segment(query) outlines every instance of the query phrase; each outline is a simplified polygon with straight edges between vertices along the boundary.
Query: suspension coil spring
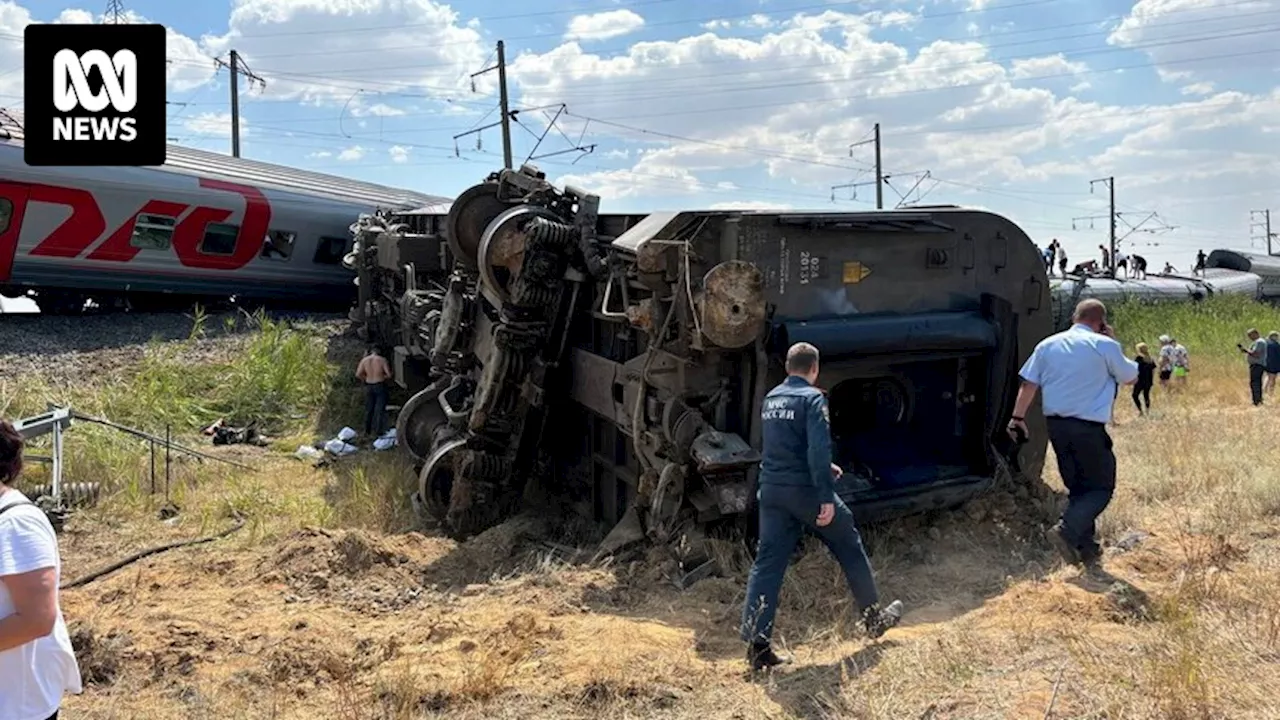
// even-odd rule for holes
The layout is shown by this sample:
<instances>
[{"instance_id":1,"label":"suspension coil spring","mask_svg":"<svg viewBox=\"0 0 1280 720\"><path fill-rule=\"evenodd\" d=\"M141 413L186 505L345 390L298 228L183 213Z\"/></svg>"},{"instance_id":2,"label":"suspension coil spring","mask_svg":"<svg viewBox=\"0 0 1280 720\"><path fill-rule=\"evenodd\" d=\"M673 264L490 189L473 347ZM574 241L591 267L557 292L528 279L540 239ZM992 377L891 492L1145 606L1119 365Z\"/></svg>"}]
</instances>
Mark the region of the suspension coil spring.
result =
<instances>
[{"instance_id":1,"label":"suspension coil spring","mask_svg":"<svg viewBox=\"0 0 1280 720\"><path fill-rule=\"evenodd\" d=\"M505 479L511 474L512 466L511 461L503 457L486 453L477 452L473 455L471 469L474 478L488 480L500 480Z\"/></svg>"},{"instance_id":2,"label":"suspension coil spring","mask_svg":"<svg viewBox=\"0 0 1280 720\"><path fill-rule=\"evenodd\" d=\"M573 226L542 217L538 217L530 221L527 231L528 238L533 245L564 248L574 245L577 239L577 231Z\"/></svg>"}]
</instances>

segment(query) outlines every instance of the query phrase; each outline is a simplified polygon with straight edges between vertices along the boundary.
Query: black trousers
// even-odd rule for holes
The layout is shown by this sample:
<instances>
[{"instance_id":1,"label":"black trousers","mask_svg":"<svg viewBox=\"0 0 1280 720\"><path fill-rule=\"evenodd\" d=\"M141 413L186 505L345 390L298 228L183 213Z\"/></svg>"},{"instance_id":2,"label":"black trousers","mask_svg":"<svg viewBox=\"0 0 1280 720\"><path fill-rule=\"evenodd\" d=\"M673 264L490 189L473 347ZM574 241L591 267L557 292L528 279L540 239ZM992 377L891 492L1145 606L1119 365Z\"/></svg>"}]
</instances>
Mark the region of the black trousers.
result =
<instances>
[{"instance_id":1,"label":"black trousers","mask_svg":"<svg viewBox=\"0 0 1280 720\"><path fill-rule=\"evenodd\" d=\"M1138 408L1140 412L1144 410L1140 397L1145 403L1145 409L1150 410L1150 399L1151 385L1139 385L1135 384L1132 391L1132 397L1135 404Z\"/></svg>"},{"instance_id":2,"label":"black trousers","mask_svg":"<svg viewBox=\"0 0 1280 720\"><path fill-rule=\"evenodd\" d=\"M386 408L388 401L388 391L385 383L368 383L366 387L365 422L365 434L381 436L385 429L386 417Z\"/></svg>"},{"instance_id":3,"label":"black trousers","mask_svg":"<svg viewBox=\"0 0 1280 720\"><path fill-rule=\"evenodd\" d=\"M1263 379L1265 371L1265 366L1260 364L1249 364L1250 386L1252 397L1252 401L1255 406L1263 405Z\"/></svg>"},{"instance_id":4,"label":"black trousers","mask_svg":"<svg viewBox=\"0 0 1280 720\"><path fill-rule=\"evenodd\" d=\"M1059 470L1068 491L1068 505L1061 518L1064 536L1080 553L1087 562L1101 557L1102 551L1096 539L1096 520L1109 504L1114 494L1116 479L1116 463L1112 443L1104 424L1072 418L1048 417L1047 422L1049 439L1056 454Z\"/></svg>"}]
</instances>

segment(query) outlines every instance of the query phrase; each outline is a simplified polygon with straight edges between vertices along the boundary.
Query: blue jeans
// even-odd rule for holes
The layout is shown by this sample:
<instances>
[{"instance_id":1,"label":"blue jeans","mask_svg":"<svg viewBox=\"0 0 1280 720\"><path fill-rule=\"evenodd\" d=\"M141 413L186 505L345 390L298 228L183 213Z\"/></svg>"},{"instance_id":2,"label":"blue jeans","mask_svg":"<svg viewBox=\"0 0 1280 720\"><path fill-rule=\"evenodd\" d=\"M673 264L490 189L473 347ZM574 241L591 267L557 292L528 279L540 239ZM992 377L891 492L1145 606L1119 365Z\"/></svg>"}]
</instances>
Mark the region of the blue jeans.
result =
<instances>
[{"instance_id":1,"label":"blue jeans","mask_svg":"<svg viewBox=\"0 0 1280 720\"><path fill-rule=\"evenodd\" d=\"M759 492L759 547L748 581L740 635L744 641L764 644L770 641L779 593L790 558L806 527L815 533L833 554L843 570L849 588L861 611L878 602L878 593L866 553L851 512L840 499L834 499L835 513L831 522L824 527L817 527L816 522L821 503L816 489L807 487L761 484Z\"/></svg>"},{"instance_id":2,"label":"blue jeans","mask_svg":"<svg viewBox=\"0 0 1280 720\"><path fill-rule=\"evenodd\" d=\"M365 421L365 435L380 435L384 432L386 423L386 408L388 400L388 389L384 383L367 383L366 388Z\"/></svg>"}]
</instances>

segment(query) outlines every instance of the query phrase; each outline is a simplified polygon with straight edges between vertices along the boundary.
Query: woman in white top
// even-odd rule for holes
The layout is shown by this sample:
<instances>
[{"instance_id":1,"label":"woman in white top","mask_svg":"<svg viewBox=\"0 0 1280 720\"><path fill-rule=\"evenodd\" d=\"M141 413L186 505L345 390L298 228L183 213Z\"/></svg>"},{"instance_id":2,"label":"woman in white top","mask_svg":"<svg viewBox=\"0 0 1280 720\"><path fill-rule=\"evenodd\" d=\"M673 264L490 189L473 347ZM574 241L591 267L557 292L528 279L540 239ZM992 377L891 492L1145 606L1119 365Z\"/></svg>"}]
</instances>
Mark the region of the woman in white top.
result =
<instances>
[{"instance_id":1,"label":"woman in white top","mask_svg":"<svg viewBox=\"0 0 1280 720\"><path fill-rule=\"evenodd\" d=\"M81 693L81 678L68 633L59 605L60 559L56 535L45 514L12 486L22 470L23 439L10 422L0 420L0 718L7 720L56 720L64 693Z\"/></svg>"}]
</instances>

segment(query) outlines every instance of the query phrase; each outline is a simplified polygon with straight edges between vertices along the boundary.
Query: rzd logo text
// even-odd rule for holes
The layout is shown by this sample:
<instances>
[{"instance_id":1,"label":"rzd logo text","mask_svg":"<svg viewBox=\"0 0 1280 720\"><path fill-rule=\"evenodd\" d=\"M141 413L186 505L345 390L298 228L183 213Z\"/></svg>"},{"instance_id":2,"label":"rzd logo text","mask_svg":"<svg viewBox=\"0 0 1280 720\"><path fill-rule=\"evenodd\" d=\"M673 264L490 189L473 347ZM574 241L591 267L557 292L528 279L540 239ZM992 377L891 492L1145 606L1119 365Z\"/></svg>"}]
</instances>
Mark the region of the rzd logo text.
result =
<instances>
[{"instance_id":1,"label":"rzd logo text","mask_svg":"<svg viewBox=\"0 0 1280 720\"><path fill-rule=\"evenodd\" d=\"M138 102L138 63L134 51L125 49L117 51L112 57L102 50L92 50L79 54L69 48L56 53L53 59L53 102L58 111L65 116L54 116L53 140L88 141L116 141L131 142L137 138L136 119L132 117L85 115L75 115L77 110L95 114L107 109L108 105L118 114L123 115L133 112ZM96 68L103 81L101 89L95 93L90 86L89 71Z\"/></svg>"}]
</instances>

